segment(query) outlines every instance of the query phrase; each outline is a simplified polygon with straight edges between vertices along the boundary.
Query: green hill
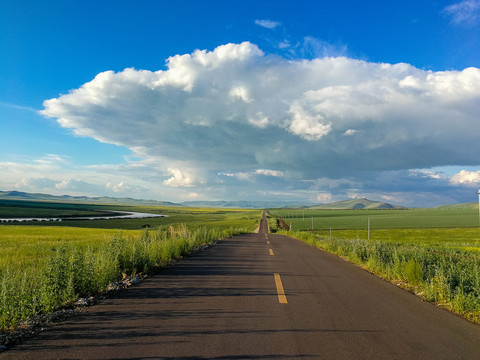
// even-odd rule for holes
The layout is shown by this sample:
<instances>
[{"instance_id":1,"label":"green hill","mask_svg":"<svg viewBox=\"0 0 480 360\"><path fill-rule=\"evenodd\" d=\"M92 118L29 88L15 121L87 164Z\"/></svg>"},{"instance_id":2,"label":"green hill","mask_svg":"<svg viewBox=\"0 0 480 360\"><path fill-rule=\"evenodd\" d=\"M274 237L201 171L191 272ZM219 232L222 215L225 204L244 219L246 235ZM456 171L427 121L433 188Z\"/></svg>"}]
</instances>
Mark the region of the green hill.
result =
<instances>
[{"instance_id":1,"label":"green hill","mask_svg":"<svg viewBox=\"0 0 480 360\"><path fill-rule=\"evenodd\" d=\"M347 210L351 210L366 209L370 210L381 209L405 209L405 207L390 204L383 202L372 201L364 198L360 199L353 199L345 200L331 203L316 205L307 208L310 209L324 209Z\"/></svg>"},{"instance_id":2,"label":"green hill","mask_svg":"<svg viewBox=\"0 0 480 360\"><path fill-rule=\"evenodd\" d=\"M445 205L433 208L435 209L442 210L478 210L479 206L478 202L472 202L470 203L459 204Z\"/></svg>"}]
</instances>

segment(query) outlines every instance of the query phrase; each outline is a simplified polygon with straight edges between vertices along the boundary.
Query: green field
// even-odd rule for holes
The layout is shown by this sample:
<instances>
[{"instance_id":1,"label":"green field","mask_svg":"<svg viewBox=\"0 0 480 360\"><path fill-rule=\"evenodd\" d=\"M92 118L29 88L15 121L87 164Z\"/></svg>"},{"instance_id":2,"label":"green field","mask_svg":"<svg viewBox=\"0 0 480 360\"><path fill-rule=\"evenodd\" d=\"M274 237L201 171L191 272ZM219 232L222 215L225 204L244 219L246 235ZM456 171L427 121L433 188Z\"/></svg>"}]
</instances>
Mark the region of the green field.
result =
<instances>
[{"instance_id":1,"label":"green field","mask_svg":"<svg viewBox=\"0 0 480 360\"><path fill-rule=\"evenodd\" d=\"M32 217L70 215L78 216L80 212L91 213L103 211L113 210L163 214L168 217L156 218L134 219L87 220L52 222L22 222L21 225L16 224L0 225L0 270L10 267L16 268L21 266L25 267L35 262L40 262L51 253L52 249L65 242L82 248L97 247L118 235L135 238L139 238L147 227L153 231L161 227L188 224L188 228L193 231L198 228L203 228L224 230L232 228L245 228L252 232L258 222L261 213L257 210L203 209L171 207L100 205L12 201L7 204L0 202L0 217L7 216Z\"/></svg>"},{"instance_id":2,"label":"green field","mask_svg":"<svg viewBox=\"0 0 480 360\"><path fill-rule=\"evenodd\" d=\"M35 222L16 224L0 225L0 331L8 331L18 326L20 322L38 314L50 312L62 306L70 306L78 297L96 294L112 282L117 281L126 275L152 272L187 254L198 246L212 243L225 237L246 232L253 232L259 222L261 214L260 210L236 210L200 209L172 207L101 205L11 201L0 205L0 217L41 217L76 216L113 210L152 213L169 215L163 218L94 220L51 222Z\"/></svg>"},{"instance_id":3,"label":"green field","mask_svg":"<svg viewBox=\"0 0 480 360\"><path fill-rule=\"evenodd\" d=\"M58 203L48 202L28 201L6 200L0 199L0 218L18 218L39 217L43 217L47 218L52 217L60 217L73 216L77 217L84 216L104 216L112 209L107 206L88 204L80 204Z\"/></svg>"},{"instance_id":4,"label":"green field","mask_svg":"<svg viewBox=\"0 0 480 360\"><path fill-rule=\"evenodd\" d=\"M156 206L108 205L86 204L79 204L47 202L6 200L0 200L0 218L64 217L62 222L41 222L37 221L27 222L22 222L21 225L43 226L96 228L101 229L122 229L129 230L142 229L146 227L153 228L161 226L178 225L184 223L188 223L190 227L207 226L211 227L226 228L233 226L242 226L247 221L258 220L259 210L233 209L220 209ZM69 220L67 216L103 216L112 211L139 212L166 215L168 217L128 219Z\"/></svg>"},{"instance_id":5,"label":"green field","mask_svg":"<svg viewBox=\"0 0 480 360\"><path fill-rule=\"evenodd\" d=\"M331 228L335 230L346 230L367 229L368 225L368 220L370 217L370 229L397 229L402 228L406 229L417 228L456 228L479 227L479 211L474 209L436 208L431 209L380 210L321 210L273 209L269 211L273 216L283 218L287 224L292 223L292 230L325 230Z\"/></svg>"}]
</instances>

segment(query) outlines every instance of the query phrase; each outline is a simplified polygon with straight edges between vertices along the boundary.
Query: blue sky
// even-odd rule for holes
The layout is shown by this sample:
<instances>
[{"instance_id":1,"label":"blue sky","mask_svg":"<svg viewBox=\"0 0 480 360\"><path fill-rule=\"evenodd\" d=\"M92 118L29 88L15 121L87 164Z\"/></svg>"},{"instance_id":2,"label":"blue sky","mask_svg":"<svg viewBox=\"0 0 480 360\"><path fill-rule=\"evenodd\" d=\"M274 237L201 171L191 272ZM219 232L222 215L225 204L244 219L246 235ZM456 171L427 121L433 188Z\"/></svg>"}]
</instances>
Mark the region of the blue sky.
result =
<instances>
[{"instance_id":1,"label":"blue sky","mask_svg":"<svg viewBox=\"0 0 480 360\"><path fill-rule=\"evenodd\" d=\"M452 1L355 2L347 1L100 1L0 1L0 189L60 194L125 196L174 201L197 200L283 200L303 202L326 202L355 197L365 197L410 206L427 206L474 201L480 182L480 111L480 0Z\"/></svg>"}]
</instances>

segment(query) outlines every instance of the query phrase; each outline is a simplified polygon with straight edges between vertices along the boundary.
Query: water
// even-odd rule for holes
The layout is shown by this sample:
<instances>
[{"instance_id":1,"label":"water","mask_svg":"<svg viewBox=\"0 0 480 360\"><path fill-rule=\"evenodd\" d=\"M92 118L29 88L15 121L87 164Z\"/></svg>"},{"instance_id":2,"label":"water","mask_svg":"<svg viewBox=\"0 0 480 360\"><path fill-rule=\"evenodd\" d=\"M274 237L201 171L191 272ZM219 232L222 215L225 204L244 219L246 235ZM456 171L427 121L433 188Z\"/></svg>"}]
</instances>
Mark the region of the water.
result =
<instances>
[{"instance_id":1,"label":"water","mask_svg":"<svg viewBox=\"0 0 480 360\"><path fill-rule=\"evenodd\" d=\"M156 214L148 213L132 212L114 211L118 215L101 216L79 217L46 218L37 217L27 218L0 218L0 223L17 222L30 222L34 221L39 222L55 222L77 220L98 220L119 219L150 218L163 217L167 217L167 215Z\"/></svg>"}]
</instances>

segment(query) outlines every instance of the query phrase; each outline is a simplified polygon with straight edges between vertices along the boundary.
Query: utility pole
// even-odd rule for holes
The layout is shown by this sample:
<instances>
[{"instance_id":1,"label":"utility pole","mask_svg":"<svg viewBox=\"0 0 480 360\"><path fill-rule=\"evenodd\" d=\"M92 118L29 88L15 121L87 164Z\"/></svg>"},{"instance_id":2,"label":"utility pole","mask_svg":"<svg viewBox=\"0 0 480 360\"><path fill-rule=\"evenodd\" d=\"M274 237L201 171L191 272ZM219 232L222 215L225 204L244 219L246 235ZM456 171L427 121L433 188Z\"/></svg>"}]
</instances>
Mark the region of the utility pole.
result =
<instances>
[{"instance_id":1,"label":"utility pole","mask_svg":"<svg viewBox=\"0 0 480 360\"><path fill-rule=\"evenodd\" d=\"M370 240L370 217L368 217L368 240Z\"/></svg>"},{"instance_id":2,"label":"utility pole","mask_svg":"<svg viewBox=\"0 0 480 360\"><path fill-rule=\"evenodd\" d=\"M479 197L479 228L480 226L480 188L477 193L478 193Z\"/></svg>"}]
</instances>

